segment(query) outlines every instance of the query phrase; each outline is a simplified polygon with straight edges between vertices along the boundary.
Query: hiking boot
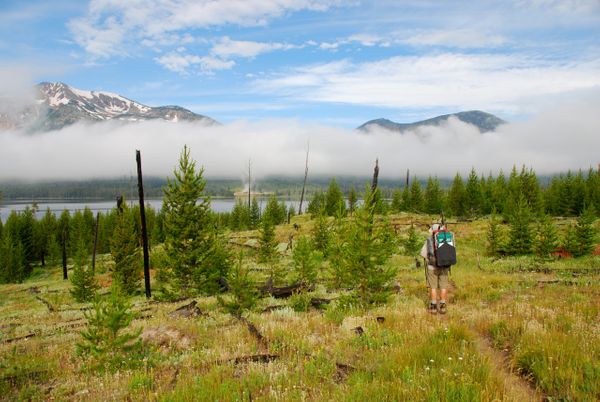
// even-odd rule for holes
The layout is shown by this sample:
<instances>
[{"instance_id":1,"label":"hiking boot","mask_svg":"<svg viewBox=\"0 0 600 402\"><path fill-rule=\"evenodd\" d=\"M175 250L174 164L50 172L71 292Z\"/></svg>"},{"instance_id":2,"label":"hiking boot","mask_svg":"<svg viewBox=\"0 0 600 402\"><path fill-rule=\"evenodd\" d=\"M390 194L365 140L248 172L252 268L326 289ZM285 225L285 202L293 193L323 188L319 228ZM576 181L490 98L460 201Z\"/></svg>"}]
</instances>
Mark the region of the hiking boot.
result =
<instances>
[{"instance_id":1,"label":"hiking boot","mask_svg":"<svg viewBox=\"0 0 600 402\"><path fill-rule=\"evenodd\" d=\"M437 314L437 305L435 303L431 303L428 310L429 312L429 313L433 314Z\"/></svg>"},{"instance_id":2,"label":"hiking boot","mask_svg":"<svg viewBox=\"0 0 600 402\"><path fill-rule=\"evenodd\" d=\"M439 308L439 313L442 314L446 314L447 312L446 303L440 303Z\"/></svg>"}]
</instances>

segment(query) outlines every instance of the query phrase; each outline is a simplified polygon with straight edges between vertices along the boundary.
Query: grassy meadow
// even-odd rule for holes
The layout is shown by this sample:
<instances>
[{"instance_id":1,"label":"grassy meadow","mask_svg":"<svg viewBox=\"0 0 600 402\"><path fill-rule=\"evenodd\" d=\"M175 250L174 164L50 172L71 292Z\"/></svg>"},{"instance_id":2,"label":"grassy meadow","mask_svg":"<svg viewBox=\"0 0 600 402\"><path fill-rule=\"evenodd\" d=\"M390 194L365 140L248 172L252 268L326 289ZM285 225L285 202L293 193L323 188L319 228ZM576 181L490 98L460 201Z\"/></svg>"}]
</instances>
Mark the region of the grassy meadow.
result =
<instances>
[{"instance_id":1,"label":"grassy meadow","mask_svg":"<svg viewBox=\"0 0 600 402\"><path fill-rule=\"evenodd\" d=\"M485 255L487 219L449 225L457 240L458 264L452 268L448 315L429 315L426 310L428 299L423 266L416 268L414 259L399 252L388 262L400 268L397 277L398 288L386 304L368 310L337 306L336 299L341 293L329 293L323 279L310 294L298 294L286 299L262 298L256 308L244 315L246 323L226 313L214 297L194 298L201 312L198 317L186 318L170 314L193 300L171 302L148 300L141 294L130 300L137 317L131 324L132 329L140 328L145 347L145 358L125 363L123 370L105 371L91 369L74 351L86 323L84 312L90 305L74 302L69 292L71 282L63 281L61 267L36 268L33 276L20 285L0 285L0 400L259 401L405 401L412 400L455 401L600 400L600 255L538 263L533 256L493 259ZM279 225L275 231L280 244L288 241L290 234L309 233L314 222L305 215L294 217L290 225ZM403 214L389 216L402 238L412 221L419 224L422 236L435 217ZM229 240L234 247L251 251L259 233L255 231L229 233ZM107 294L110 281L110 255L98 257L98 278L101 294ZM257 281L265 280L265 270L251 253L243 261ZM333 301L316 309L309 303L312 296ZM281 269L292 266L290 254L282 248ZM263 338L249 331L247 323L253 324Z\"/></svg>"}]
</instances>

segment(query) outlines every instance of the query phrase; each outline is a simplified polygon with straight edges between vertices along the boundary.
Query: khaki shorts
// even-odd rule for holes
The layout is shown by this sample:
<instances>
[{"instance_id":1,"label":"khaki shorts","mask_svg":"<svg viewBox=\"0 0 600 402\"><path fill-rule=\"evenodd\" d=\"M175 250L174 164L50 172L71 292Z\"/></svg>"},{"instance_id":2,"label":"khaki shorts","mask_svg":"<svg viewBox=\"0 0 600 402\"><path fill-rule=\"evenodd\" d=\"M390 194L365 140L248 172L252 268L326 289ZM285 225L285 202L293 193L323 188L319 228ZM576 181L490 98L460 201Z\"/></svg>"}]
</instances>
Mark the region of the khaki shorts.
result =
<instances>
[{"instance_id":1,"label":"khaki shorts","mask_svg":"<svg viewBox=\"0 0 600 402\"><path fill-rule=\"evenodd\" d=\"M428 266L426 270L426 280L428 288L438 289L448 289L449 283L448 276L449 272L449 268L439 268L431 266Z\"/></svg>"}]
</instances>

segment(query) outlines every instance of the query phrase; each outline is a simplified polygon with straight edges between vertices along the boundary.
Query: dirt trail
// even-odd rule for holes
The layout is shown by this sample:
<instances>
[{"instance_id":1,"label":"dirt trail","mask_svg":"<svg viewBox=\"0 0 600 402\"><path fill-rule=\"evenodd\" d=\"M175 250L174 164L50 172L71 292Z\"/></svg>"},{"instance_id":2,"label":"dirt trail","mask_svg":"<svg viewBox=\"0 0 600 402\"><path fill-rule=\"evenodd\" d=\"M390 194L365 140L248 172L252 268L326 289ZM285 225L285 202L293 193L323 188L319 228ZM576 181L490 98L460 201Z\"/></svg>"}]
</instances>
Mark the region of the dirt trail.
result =
<instances>
[{"instance_id":1,"label":"dirt trail","mask_svg":"<svg viewBox=\"0 0 600 402\"><path fill-rule=\"evenodd\" d=\"M474 336L474 343L479 353L489 361L495 371L499 373L499 377L503 379L506 396L510 401L544 401L545 399L543 394L536 390L534 386L524 378L513 372L510 368L509 356L493 348L489 339L481 334L473 328L471 328ZM455 281L450 278L448 292L450 301L457 289ZM448 314L441 317L447 318Z\"/></svg>"},{"instance_id":2,"label":"dirt trail","mask_svg":"<svg viewBox=\"0 0 600 402\"><path fill-rule=\"evenodd\" d=\"M507 356L496 350L491 346L490 342L487 338L477 335L475 338L475 345L481 354L489 360L493 367L500 375L504 380L504 389L508 398L515 401L540 401L544 400L543 395L533 387L530 383L520 376L511 371L508 366Z\"/></svg>"}]
</instances>

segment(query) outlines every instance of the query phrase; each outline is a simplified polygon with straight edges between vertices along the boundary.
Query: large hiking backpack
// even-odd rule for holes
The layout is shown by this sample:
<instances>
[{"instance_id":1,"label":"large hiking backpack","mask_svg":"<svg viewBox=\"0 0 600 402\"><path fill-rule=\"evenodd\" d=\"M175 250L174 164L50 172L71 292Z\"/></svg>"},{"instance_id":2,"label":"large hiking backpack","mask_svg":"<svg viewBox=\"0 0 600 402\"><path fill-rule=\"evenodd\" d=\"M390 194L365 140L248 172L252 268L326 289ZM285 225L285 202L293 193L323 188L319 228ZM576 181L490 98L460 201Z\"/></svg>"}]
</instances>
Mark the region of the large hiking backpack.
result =
<instances>
[{"instance_id":1,"label":"large hiking backpack","mask_svg":"<svg viewBox=\"0 0 600 402\"><path fill-rule=\"evenodd\" d=\"M433 231L431 239L433 245L433 249L435 257L435 262L437 267L448 267L457 264L454 234L451 232L443 229Z\"/></svg>"}]
</instances>

